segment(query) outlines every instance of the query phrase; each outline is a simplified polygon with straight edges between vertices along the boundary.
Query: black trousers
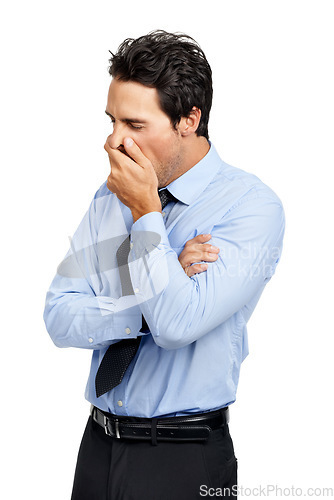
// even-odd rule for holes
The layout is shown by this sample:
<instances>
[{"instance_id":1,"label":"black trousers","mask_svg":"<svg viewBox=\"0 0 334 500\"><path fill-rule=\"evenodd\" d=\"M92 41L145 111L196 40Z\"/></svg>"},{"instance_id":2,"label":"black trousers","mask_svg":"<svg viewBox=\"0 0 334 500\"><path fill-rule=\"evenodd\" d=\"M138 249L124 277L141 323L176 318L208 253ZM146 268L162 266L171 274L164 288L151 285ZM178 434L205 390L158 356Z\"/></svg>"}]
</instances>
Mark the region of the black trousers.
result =
<instances>
[{"instance_id":1,"label":"black trousers","mask_svg":"<svg viewBox=\"0 0 334 500\"><path fill-rule=\"evenodd\" d=\"M90 416L80 446L75 474L71 500L193 500L199 498L236 498L237 478L237 462L228 426L211 432L209 439L205 442L158 442L158 446L153 446L150 442L118 439L107 436L102 428Z\"/></svg>"}]
</instances>

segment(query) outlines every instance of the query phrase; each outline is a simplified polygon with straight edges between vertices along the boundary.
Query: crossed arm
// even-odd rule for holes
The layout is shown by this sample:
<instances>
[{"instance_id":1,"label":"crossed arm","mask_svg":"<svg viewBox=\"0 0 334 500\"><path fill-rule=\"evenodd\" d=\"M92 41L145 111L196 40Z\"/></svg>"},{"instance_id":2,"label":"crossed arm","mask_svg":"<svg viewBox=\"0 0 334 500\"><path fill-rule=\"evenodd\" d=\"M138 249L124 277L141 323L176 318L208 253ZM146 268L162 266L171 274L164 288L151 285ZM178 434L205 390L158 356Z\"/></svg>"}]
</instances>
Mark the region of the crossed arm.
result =
<instances>
[{"instance_id":1,"label":"crossed arm","mask_svg":"<svg viewBox=\"0 0 334 500\"><path fill-rule=\"evenodd\" d=\"M138 335L141 325L141 312L134 295L122 297L117 299L102 294L98 295L88 277L80 276L80 269L76 277L66 276L59 271L53 281L47 294L44 316L47 329L54 343L59 347L75 347L92 349L97 349L118 341L124 338L132 338ZM210 262L214 262L218 257L219 249L205 242L209 240L211 235L199 235L187 242L178 259L180 267L189 278L197 274L205 272ZM93 268L99 264L92 245L82 260L86 262L94 259ZM82 223L86 227L91 225L87 213ZM206 267L201 267L200 261L207 261Z\"/></svg>"},{"instance_id":2,"label":"crossed arm","mask_svg":"<svg viewBox=\"0 0 334 500\"><path fill-rule=\"evenodd\" d=\"M111 293L91 282L100 280L98 274L79 277L75 280L58 274L52 283L48 293L44 317L48 331L55 344L60 347L101 348L125 338L132 338L146 333L140 332L143 314L150 328L151 334L158 345L165 348L178 348L193 342L222 323L260 293L273 273L278 259L272 252L276 248L280 251L284 226L284 215L281 205L274 199L266 197L255 197L229 213L227 217L214 225L211 236L199 235L186 243L183 251L178 257L170 246L159 207L137 205L132 211L137 226L145 231L155 231L161 235L162 240L159 251L149 253L150 278L156 274L157 282L161 281L162 257L166 256L170 281L162 291L150 300L143 294L141 303L135 294L114 299ZM132 264L132 286L142 292L148 282L144 261L138 254ZM83 223L80 241L94 248L98 239L94 227L94 209L91 208ZM99 270L98 257L95 252L87 253L84 264ZM170 316L172 301L174 305L172 321L166 321ZM213 248L207 242L210 237L217 248ZM247 252L249 245L256 250L254 254ZM206 268L199 265L202 260L208 264ZM109 186L117 190L117 185L109 182ZM126 204L130 202L125 197L121 201ZM156 201L161 202L155 190Z\"/></svg>"}]
</instances>

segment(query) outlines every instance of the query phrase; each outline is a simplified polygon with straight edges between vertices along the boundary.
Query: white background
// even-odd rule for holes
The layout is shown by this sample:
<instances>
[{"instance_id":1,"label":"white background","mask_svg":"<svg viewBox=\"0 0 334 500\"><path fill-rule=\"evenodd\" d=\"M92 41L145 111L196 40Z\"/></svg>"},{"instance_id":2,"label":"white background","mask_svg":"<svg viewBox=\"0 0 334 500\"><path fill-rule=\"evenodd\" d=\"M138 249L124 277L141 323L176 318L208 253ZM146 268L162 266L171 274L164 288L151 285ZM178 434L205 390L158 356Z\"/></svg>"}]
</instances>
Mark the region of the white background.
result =
<instances>
[{"instance_id":1,"label":"white background","mask_svg":"<svg viewBox=\"0 0 334 500\"><path fill-rule=\"evenodd\" d=\"M283 202L286 214L286 232L282 259L249 323L250 355L242 366L237 402L231 408L231 431L239 464L239 484L246 488L272 484L282 488L333 487L333 318L333 147L334 130L333 69L333 2L329 1L173 1L128 1L124 2L73 0L50 1L12 1L2 9L0 25L1 47L1 250L2 254L1 375L3 408L1 412L2 499L69 500L78 449L90 407L83 395L90 364L91 351L55 348L42 321L45 293L69 244L68 237L75 231L95 192L109 174L108 160L102 146L111 129L104 111L110 78L107 71L109 50L115 51L124 38L139 36L157 28L188 33L200 43L212 66L214 78L214 98L209 135L225 162L256 174L276 192Z\"/></svg>"}]
</instances>

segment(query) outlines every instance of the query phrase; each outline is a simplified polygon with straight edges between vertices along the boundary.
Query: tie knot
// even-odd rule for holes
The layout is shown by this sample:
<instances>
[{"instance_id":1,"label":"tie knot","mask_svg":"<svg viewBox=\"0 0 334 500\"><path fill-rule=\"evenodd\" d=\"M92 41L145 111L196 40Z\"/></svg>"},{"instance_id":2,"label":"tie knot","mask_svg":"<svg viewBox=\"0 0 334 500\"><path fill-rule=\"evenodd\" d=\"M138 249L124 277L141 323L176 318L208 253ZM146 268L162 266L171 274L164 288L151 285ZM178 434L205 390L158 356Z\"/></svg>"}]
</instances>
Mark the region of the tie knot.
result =
<instances>
[{"instance_id":1,"label":"tie knot","mask_svg":"<svg viewBox=\"0 0 334 500\"><path fill-rule=\"evenodd\" d=\"M178 200L169 192L167 188L161 189L163 190L158 191L158 194L161 202L162 208L163 210L169 202L177 202Z\"/></svg>"}]
</instances>

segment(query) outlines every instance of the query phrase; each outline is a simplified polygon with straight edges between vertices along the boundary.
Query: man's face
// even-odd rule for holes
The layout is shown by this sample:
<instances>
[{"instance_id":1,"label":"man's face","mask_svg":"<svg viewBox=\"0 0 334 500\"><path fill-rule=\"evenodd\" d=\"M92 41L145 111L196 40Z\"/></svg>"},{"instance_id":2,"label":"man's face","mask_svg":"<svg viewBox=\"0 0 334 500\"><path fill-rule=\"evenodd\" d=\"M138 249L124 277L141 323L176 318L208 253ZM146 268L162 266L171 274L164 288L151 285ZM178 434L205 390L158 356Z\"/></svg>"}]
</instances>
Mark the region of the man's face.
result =
<instances>
[{"instance_id":1,"label":"man's face","mask_svg":"<svg viewBox=\"0 0 334 500\"><path fill-rule=\"evenodd\" d=\"M183 154L181 133L173 128L170 119L160 108L157 90L132 81L124 82L116 78L110 83L106 112L110 116L113 123L113 132L108 138L109 145L114 149L118 149L124 152L123 143L125 137L132 138L144 154L151 162L157 175L159 188L165 186L182 174L182 166Z\"/></svg>"}]
</instances>

